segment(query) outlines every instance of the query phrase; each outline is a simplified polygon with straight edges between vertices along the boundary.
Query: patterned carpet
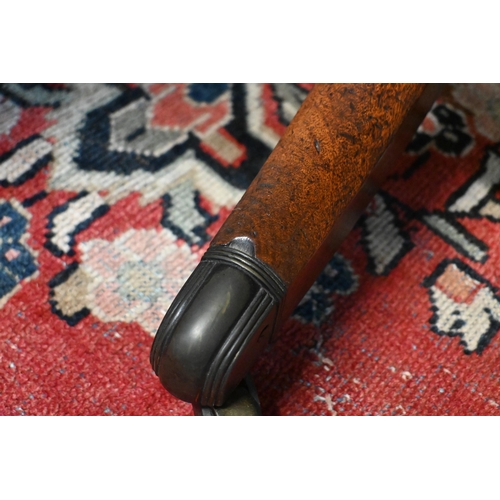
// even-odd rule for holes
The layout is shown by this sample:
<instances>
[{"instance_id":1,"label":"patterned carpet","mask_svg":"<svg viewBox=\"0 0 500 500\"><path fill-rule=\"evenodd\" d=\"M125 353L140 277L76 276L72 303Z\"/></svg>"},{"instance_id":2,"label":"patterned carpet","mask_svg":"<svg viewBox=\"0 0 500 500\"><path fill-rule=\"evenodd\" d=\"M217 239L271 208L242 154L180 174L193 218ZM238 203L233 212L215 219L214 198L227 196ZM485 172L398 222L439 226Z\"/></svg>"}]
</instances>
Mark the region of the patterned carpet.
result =
<instances>
[{"instance_id":1,"label":"patterned carpet","mask_svg":"<svg viewBox=\"0 0 500 500\"><path fill-rule=\"evenodd\" d=\"M148 361L153 336L168 306L205 251L208 244L272 150L312 85L304 84L157 84L123 85L2 84L0 92L0 415L189 415L192 407L173 398L162 388ZM500 414L500 260L500 85L450 85L434 106L388 180L253 372L265 415L391 415Z\"/></svg>"}]
</instances>

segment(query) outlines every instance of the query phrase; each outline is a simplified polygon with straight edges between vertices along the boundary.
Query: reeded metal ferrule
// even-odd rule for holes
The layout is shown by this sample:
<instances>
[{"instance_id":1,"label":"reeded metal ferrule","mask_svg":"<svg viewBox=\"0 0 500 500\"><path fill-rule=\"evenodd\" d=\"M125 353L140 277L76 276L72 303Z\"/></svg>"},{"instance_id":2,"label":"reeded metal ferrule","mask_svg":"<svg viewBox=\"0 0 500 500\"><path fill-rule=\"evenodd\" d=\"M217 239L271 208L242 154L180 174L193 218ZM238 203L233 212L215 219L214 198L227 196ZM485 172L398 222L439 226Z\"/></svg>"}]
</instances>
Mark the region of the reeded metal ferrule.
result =
<instances>
[{"instance_id":1,"label":"reeded metal ferrule","mask_svg":"<svg viewBox=\"0 0 500 500\"><path fill-rule=\"evenodd\" d=\"M156 334L151 353L151 363L163 386L172 394L182 400L202 406L221 406L245 376L262 350L268 343L273 334L285 290L284 282L271 268L255 257L254 243L248 238L236 238L230 244L210 247L169 308Z\"/></svg>"},{"instance_id":2,"label":"reeded metal ferrule","mask_svg":"<svg viewBox=\"0 0 500 500\"><path fill-rule=\"evenodd\" d=\"M215 407L202 406L197 404L193 405L193 412L195 416L261 416L260 402L254 385L250 375L247 375L231 394L223 406Z\"/></svg>"}]
</instances>

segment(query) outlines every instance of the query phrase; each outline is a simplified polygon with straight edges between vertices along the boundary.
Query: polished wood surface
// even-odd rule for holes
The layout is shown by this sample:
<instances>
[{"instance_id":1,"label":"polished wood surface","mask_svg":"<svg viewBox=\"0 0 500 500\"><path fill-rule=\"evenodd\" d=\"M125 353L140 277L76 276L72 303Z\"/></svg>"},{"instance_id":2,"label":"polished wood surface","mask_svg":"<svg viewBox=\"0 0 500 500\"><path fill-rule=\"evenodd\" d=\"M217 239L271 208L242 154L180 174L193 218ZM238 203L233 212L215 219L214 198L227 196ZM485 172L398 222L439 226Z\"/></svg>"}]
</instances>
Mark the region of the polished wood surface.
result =
<instances>
[{"instance_id":1,"label":"polished wood surface","mask_svg":"<svg viewBox=\"0 0 500 500\"><path fill-rule=\"evenodd\" d=\"M212 245L226 244L236 236L249 236L255 243L257 257L271 266L288 286L293 283L329 237L332 228L356 197L410 115L414 114L415 105L429 86L425 84L318 84L311 91L284 135L252 184L213 240ZM408 141L434 100L435 94L426 103L404 139ZM403 143L397 152L405 148Z\"/></svg>"}]
</instances>

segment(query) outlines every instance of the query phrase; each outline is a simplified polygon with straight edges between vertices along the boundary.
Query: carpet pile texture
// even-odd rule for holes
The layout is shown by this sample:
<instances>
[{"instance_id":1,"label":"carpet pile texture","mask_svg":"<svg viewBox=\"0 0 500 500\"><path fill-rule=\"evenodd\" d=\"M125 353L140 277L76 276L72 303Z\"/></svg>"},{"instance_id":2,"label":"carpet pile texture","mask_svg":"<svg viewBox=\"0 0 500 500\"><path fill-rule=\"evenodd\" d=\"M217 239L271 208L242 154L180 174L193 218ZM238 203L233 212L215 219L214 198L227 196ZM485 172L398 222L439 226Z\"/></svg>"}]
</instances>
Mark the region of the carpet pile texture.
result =
<instances>
[{"instance_id":1,"label":"carpet pile texture","mask_svg":"<svg viewBox=\"0 0 500 500\"><path fill-rule=\"evenodd\" d=\"M29 84L1 84L0 99L0 415L190 415L191 406L172 397L162 388L148 361L154 334L167 308L207 248L211 240L269 155L310 89L312 84ZM500 415L500 85L458 84L446 88L376 197L253 371L265 415Z\"/></svg>"}]
</instances>

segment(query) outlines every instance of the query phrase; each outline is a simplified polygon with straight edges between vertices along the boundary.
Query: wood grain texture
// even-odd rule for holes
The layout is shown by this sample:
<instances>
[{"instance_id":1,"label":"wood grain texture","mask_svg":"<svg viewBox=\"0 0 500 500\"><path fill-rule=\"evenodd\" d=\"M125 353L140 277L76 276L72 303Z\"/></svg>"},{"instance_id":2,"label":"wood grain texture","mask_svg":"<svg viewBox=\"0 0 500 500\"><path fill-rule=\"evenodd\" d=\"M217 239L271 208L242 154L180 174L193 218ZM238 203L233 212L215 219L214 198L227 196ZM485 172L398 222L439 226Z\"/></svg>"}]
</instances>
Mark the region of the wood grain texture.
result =
<instances>
[{"instance_id":1,"label":"wood grain texture","mask_svg":"<svg viewBox=\"0 0 500 500\"><path fill-rule=\"evenodd\" d=\"M212 245L229 243L235 236L249 236L256 243L256 256L271 266L287 284L291 284L326 238L331 228L355 196L386 149L411 108L425 89L426 84L317 84L308 96L282 138L241 200L213 240Z\"/></svg>"}]
</instances>

